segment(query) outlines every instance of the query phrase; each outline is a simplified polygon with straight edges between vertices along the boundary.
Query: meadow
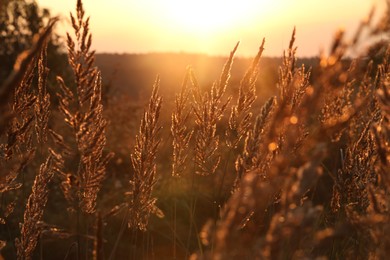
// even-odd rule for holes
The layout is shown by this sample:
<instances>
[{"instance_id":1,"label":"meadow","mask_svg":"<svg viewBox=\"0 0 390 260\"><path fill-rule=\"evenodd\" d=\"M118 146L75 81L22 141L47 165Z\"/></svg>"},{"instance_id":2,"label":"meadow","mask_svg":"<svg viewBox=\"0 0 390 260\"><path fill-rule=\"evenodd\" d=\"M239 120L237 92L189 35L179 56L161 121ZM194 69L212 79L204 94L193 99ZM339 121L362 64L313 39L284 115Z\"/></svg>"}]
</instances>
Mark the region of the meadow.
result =
<instances>
[{"instance_id":1,"label":"meadow","mask_svg":"<svg viewBox=\"0 0 390 260\"><path fill-rule=\"evenodd\" d=\"M36 35L31 46L17 55L11 70L0 84L0 254L5 259L294 259L386 259L390 254L390 176L390 48L389 43L390 13L387 9L374 23L372 14L362 22L350 39L343 30L337 31L329 50L312 59L298 60L295 40L299 35L299 28L293 28L290 41L280 60L261 57L267 46L266 39L260 42L257 55L251 59L238 58L239 42L225 58L184 55L152 54L146 57L97 54L91 49L93 32L89 29L88 12L79 0L71 18L73 30L68 33L66 41L66 70L53 76L48 55L48 47L58 18L50 18ZM349 51L358 49L360 54L355 57L348 56ZM362 42L369 42L371 46L362 49ZM162 64L158 69L149 64Z\"/></svg>"}]
</instances>

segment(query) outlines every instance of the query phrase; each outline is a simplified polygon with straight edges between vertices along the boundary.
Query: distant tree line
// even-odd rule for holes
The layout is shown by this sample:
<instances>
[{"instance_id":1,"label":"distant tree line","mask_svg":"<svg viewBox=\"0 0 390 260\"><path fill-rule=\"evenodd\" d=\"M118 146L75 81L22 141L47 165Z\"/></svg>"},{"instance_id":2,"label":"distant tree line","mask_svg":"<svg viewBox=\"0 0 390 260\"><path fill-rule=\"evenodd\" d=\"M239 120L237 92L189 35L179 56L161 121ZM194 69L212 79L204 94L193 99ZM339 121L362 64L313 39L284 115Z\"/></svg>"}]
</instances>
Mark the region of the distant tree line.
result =
<instances>
[{"instance_id":1,"label":"distant tree line","mask_svg":"<svg viewBox=\"0 0 390 260\"><path fill-rule=\"evenodd\" d=\"M34 36L38 34L40 29L46 25L51 17L50 11L44 8L40 8L35 0L1 0L0 3L0 82L3 82L11 72L17 57L24 51L29 49L32 45L34 38ZM56 72L64 69L67 63L65 54L63 51L63 42L59 36L54 33L48 43L48 62L52 71ZM52 73L50 74L54 75L57 73Z\"/></svg>"}]
</instances>

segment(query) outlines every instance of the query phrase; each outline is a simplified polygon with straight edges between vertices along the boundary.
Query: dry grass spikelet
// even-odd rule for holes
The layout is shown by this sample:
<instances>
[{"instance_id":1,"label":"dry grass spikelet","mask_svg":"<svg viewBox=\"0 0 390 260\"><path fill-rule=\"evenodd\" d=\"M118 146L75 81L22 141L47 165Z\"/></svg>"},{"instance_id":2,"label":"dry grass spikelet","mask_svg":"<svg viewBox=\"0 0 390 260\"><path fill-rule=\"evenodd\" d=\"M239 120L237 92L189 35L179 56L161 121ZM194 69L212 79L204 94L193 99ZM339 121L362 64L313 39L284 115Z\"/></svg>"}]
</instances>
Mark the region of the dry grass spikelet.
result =
<instances>
[{"instance_id":1,"label":"dry grass spikelet","mask_svg":"<svg viewBox=\"0 0 390 260\"><path fill-rule=\"evenodd\" d=\"M189 118L191 111L187 107L187 102L189 102L189 97L190 93L188 87L187 88L189 74L189 70L188 70L184 79L181 90L180 95L176 95L175 102L175 109L172 115L172 119L171 132L173 139L173 153L172 172L172 176L180 176L186 168L186 164L188 155L187 150L191 139L193 134L193 131L187 129L186 124Z\"/></svg>"},{"instance_id":2,"label":"dry grass spikelet","mask_svg":"<svg viewBox=\"0 0 390 260\"><path fill-rule=\"evenodd\" d=\"M83 191L84 192L82 204L83 210L88 213L94 212L97 198L97 194L100 189L101 184L105 177L105 173L106 165L113 155L112 154L104 155L103 153L106 143L105 129L108 122L103 117L103 106L101 100L101 86L102 86L100 73L98 73L94 83L94 87L90 102L90 111L85 115L84 128L80 128L78 133L76 134L78 145L82 155L81 160L84 164L84 169L85 173L83 177L84 184Z\"/></svg>"},{"instance_id":3,"label":"dry grass spikelet","mask_svg":"<svg viewBox=\"0 0 390 260\"><path fill-rule=\"evenodd\" d=\"M239 42L231 52L229 58L225 64L219 80L212 85L210 92L202 93L199 85L193 73L191 73L191 78L193 85L193 109L195 116L195 122L196 126L195 135L195 163L197 167L196 173L202 175L207 175L215 173L221 159L217 152L219 145L219 137L217 134L217 124L220 120L231 98L224 102L223 99L230 76L230 71L232 66L234 55L238 47Z\"/></svg>"},{"instance_id":4,"label":"dry grass spikelet","mask_svg":"<svg viewBox=\"0 0 390 260\"><path fill-rule=\"evenodd\" d=\"M245 74L243 78L240 83L239 92L237 100L236 105L232 106L229 121L229 127L226 133L228 146L235 148L238 144L242 138L244 138L251 125L252 113L251 108L256 99L256 83L258 72L258 65L261 57L264 50L265 39L263 39L262 43L256 56L253 60L251 65Z\"/></svg>"},{"instance_id":5,"label":"dry grass spikelet","mask_svg":"<svg viewBox=\"0 0 390 260\"><path fill-rule=\"evenodd\" d=\"M92 35L89 31L89 18L85 18L85 10L84 12L82 1L78 0L76 8L76 19L71 12L70 14L72 23L76 38L76 43L68 32L67 34L67 39L69 63L74 71L77 88L78 102L81 108L86 103L88 103L93 93L94 85L94 78L96 74L94 66L94 59L95 52L90 50L92 42Z\"/></svg>"},{"instance_id":6,"label":"dry grass spikelet","mask_svg":"<svg viewBox=\"0 0 390 260\"><path fill-rule=\"evenodd\" d=\"M49 154L49 155L45 162L41 166L39 172L36 176L32 189L32 192L28 199L24 216L24 221L21 227L21 239L16 239L17 255L18 259L32 259L32 255L37 244L42 230L39 229L38 223L42 221L44 209L48 199L49 190L48 186L56 170L61 162L61 158L56 154Z\"/></svg>"},{"instance_id":7,"label":"dry grass spikelet","mask_svg":"<svg viewBox=\"0 0 390 260\"><path fill-rule=\"evenodd\" d=\"M296 28L294 27L292 35L290 41L287 56L285 52L283 54L283 65L280 67L279 72L279 82L278 86L279 92L278 98L279 97L281 101L288 97L291 93L291 88L289 88L289 86L293 80L293 76L295 68L296 62L296 56L295 58L296 51L296 47L294 47L295 40Z\"/></svg>"},{"instance_id":8,"label":"dry grass spikelet","mask_svg":"<svg viewBox=\"0 0 390 260\"><path fill-rule=\"evenodd\" d=\"M275 104L275 98L271 97L262 107L260 113L257 117L252 129L248 131L246 136L245 143L242 154L238 156L237 160L235 165L237 174L236 185L245 173L250 170L254 169L258 167L260 163L262 158L261 154L262 154L261 148L264 144L262 143L265 142L264 137L266 124L268 123L267 120Z\"/></svg>"},{"instance_id":9,"label":"dry grass spikelet","mask_svg":"<svg viewBox=\"0 0 390 260\"><path fill-rule=\"evenodd\" d=\"M101 184L105 177L106 166L113 154L105 155L103 151L106 144L105 130L107 125L107 121L103 116L102 91L101 73L94 65L94 51L90 50L92 42L92 36L89 30L89 18L85 19L85 14L81 0L77 0L76 18L71 14L72 23L76 38L75 42L69 34L67 34L68 54L69 63L74 71L76 86L76 93L73 93L66 85L61 77L56 77L62 92L58 94L59 100L59 108L63 115L66 123L70 126L73 131L78 154L80 161L77 173L71 173L63 176L63 188L65 196L69 201L72 207L80 208L84 213L93 213L96 209L96 200ZM61 135L52 133L52 138L64 149L72 146L64 143ZM69 149L65 149L63 153L69 154Z\"/></svg>"},{"instance_id":10,"label":"dry grass spikelet","mask_svg":"<svg viewBox=\"0 0 390 260\"><path fill-rule=\"evenodd\" d=\"M35 127L37 138L37 142L41 144L47 142L47 127L49 119L50 113L50 96L47 92L46 86L47 82L47 77L49 69L47 67L47 47L43 47L40 57L38 61L38 91L36 100L34 108L35 114Z\"/></svg>"},{"instance_id":11,"label":"dry grass spikelet","mask_svg":"<svg viewBox=\"0 0 390 260\"><path fill-rule=\"evenodd\" d=\"M130 200L129 204L130 210L130 215L128 219L128 226L131 228L137 228L140 230L146 230L150 214L152 213L162 217L162 213L155 204L157 199L152 196L153 188L156 182L156 157L160 141L159 137L160 127L158 123L161 108L162 98L158 95L159 85L159 78L157 78L154 85L148 108L144 113L136 140L136 144L133 152L131 155L131 160L134 171L134 175L130 183L131 187L129 192Z\"/></svg>"},{"instance_id":12,"label":"dry grass spikelet","mask_svg":"<svg viewBox=\"0 0 390 260\"><path fill-rule=\"evenodd\" d=\"M45 44L50 35L51 31L57 20L57 18L49 20L48 24L39 34L35 36L32 47L19 55L14 65L13 70L0 89L0 110L1 114L0 119L0 173L1 177L0 194L21 188L22 184L18 178L20 174L34 158L35 154L35 149L33 146L33 134L31 130L34 123L34 109L37 105L37 98L33 93L32 87L34 75L35 64L40 53L45 51ZM3 207L0 221L5 223L5 218L11 214L16 202L12 202L3 209ZM11 97L13 97L13 102L10 106ZM41 74L41 79L45 76ZM40 85L44 83L41 80Z\"/></svg>"}]
</instances>

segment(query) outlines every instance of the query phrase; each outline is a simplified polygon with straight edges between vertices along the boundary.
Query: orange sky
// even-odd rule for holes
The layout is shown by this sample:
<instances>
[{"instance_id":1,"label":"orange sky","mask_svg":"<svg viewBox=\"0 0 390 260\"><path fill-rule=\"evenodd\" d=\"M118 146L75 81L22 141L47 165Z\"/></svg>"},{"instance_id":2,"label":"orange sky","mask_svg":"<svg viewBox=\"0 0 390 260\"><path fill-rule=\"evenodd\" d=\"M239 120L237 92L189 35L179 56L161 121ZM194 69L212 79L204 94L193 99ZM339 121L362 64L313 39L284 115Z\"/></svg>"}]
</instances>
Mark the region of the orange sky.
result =
<instances>
[{"instance_id":1,"label":"orange sky","mask_svg":"<svg viewBox=\"0 0 390 260\"><path fill-rule=\"evenodd\" d=\"M240 47L237 54L243 56L252 56L256 53L262 38L266 37L265 56L280 56L288 44L293 27L297 28L298 56L310 56L317 55L322 47L327 49L334 33L338 28L342 27L351 32L356 28L360 20L367 16L373 4L377 5L377 13L381 12L384 6L384 1L378 0L242 0L238 1L220 0L117 0L83 0L87 15L91 16L91 26L94 42L93 46L98 52L133 53L158 52L176 52L205 53L213 55L227 55L237 41L241 41ZM37 0L39 6L51 9L53 15L59 15L63 16L61 30L69 23L68 14L74 10L76 0Z\"/></svg>"}]
</instances>

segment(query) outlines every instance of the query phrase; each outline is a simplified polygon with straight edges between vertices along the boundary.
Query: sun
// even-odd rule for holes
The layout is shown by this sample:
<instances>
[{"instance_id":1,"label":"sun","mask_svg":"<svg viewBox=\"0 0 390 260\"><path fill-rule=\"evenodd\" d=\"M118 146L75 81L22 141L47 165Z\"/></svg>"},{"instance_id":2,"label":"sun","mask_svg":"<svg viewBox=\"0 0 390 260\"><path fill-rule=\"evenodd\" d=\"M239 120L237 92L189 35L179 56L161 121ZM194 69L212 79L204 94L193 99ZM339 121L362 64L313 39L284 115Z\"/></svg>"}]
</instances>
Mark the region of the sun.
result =
<instances>
[{"instance_id":1,"label":"sun","mask_svg":"<svg viewBox=\"0 0 390 260\"><path fill-rule=\"evenodd\" d=\"M243 0L239 1L217 0L195 0L189 1L183 0L179 1L171 0L165 0L160 2L161 7L161 11L160 15L164 15L172 27L194 33L209 34L221 30L225 30L230 29L252 18L265 13L265 11L271 7L274 1L260 0Z\"/></svg>"},{"instance_id":2,"label":"sun","mask_svg":"<svg viewBox=\"0 0 390 260\"><path fill-rule=\"evenodd\" d=\"M234 11L233 5L227 2L211 0L211 1L202 0L198 1L169 1L170 7L169 9L172 16L171 17L177 25L189 30L201 32L208 32L220 29L228 24L232 23L236 18L237 15Z\"/></svg>"}]
</instances>

